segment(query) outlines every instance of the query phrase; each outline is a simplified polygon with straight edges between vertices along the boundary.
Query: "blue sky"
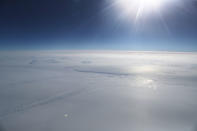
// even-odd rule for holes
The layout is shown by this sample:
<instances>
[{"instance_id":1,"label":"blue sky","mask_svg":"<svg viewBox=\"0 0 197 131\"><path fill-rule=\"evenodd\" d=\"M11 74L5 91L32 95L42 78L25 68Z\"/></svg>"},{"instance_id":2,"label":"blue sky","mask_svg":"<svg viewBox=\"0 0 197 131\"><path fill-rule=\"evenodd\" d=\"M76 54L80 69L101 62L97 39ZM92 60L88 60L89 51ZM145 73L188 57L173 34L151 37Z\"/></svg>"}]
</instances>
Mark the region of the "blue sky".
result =
<instances>
[{"instance_id":1,"label":"blue sky","mask_svg":"<svg viewBox=\"0 0 197 131\"><path fill-rule=\"evenodd\" d=\"M160 13L162 14L158 17L157 12L144 16L136 23L132 22L134 21L130 15L124 16L120 13L125 9L117 9L116 6L111 6L115 0L39 0L4 0L0 2L0 50L26 50L37 49L41 50L54 49L86 49L129 50L149 50L182 51L197 51L197 6L196 1L188 0L178 0L181 1L170 5L165 5ZM146 9L144 13L148 13Z\"/></svg>"}]
</instances>

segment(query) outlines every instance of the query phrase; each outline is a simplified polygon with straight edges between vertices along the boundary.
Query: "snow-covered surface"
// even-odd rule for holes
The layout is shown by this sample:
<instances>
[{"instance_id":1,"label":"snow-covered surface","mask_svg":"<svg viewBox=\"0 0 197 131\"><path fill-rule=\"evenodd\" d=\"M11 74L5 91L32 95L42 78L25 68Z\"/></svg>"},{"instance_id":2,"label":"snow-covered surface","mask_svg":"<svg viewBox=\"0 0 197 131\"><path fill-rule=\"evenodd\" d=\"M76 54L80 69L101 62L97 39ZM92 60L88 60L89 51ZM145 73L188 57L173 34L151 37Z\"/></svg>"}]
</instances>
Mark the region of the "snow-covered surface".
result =
<instances>
[{"instance_id":1,"label":"snow-covered surface","mask_svg":"<svg viewBox=\"0 0 197 131\"><path fill-rule=\"evenodd\" d=\"M143 52L97 51L32 51L30 52L0 52L0 131L197 131L197 53L159 52Z\"/></svg>"}]
</instances>

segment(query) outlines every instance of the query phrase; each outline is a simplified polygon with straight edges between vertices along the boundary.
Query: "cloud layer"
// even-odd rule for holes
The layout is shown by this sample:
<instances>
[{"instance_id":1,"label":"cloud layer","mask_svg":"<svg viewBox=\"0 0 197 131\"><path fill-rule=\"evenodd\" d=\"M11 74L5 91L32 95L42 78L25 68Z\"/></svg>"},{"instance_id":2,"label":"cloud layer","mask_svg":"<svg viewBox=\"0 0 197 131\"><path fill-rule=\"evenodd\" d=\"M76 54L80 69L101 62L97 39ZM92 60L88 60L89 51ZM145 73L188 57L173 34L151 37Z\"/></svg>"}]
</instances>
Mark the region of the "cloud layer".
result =
<instances>
[{"instance_id":1,"label":"cloud layer","mask_svg":"<svg viewBox=\"0 0 197 131\"><path fill-rule=\"evenodd\" d=\"M197 53L165 52L149 52L87 51L33 51L31 52L1 52L0 55L0 110L0 130L13 131L11 130L30 131L41 131L45 130L50 131L56 130L61 131L74 131L78 130L83 131L91 130L96 131L140 131L145 131L149 130L156 131L196 131L197 123L197 106L196 102L197 98Z\"/></svg>"}]
</instances>

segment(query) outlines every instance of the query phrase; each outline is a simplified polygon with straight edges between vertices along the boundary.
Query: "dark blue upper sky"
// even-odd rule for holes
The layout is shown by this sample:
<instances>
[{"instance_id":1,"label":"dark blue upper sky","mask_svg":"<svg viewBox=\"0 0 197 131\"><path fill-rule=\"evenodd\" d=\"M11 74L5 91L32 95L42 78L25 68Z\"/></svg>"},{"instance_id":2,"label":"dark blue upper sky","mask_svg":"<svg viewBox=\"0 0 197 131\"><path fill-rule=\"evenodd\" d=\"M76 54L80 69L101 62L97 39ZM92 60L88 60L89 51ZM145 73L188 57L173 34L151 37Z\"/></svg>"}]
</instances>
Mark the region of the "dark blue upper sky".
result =
<instances>
[{"instance_id":1,"label":"dark blue upper sky","mask_svg":"<svg viewBox=\"0 0 197 131\"><path fill-rule=\"evenodd\" d=\"M137 25L127 19L119 19L121 13L110 6L110 0L0 0L0 49L4 50L15 49L98 49L143 50L156 50L179 51L197 51L197 2L190 0L182 0L183 7L176 5L169 5L165 7L166 9L162 13L161 19L155 16L147 16L148 18L139 21Z\"/></svg>"}]
</instances>

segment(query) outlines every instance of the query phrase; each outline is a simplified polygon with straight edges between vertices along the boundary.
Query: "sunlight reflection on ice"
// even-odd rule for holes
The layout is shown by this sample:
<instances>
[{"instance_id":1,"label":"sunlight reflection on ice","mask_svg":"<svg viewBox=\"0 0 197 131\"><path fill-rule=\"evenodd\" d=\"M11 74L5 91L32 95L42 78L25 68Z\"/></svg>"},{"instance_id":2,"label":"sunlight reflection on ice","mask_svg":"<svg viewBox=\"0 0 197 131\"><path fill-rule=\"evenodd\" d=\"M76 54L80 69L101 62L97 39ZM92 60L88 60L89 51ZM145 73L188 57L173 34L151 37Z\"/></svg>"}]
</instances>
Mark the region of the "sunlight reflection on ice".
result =
<instances>
[{"instance_id":1,"label":"sunlight reflection on ice","mask_svg":"<svg viewBox=\"0 0 197 131\"><path fill-rule=\"evenodd\" d=\"M129 72L131 73L135 73L137 74L136 81L135 79L137 87L142 87L151 89L156 90L157 90L157 86L154 79L151 78L155 75L153 74L155 74L159 72L160 70L158 66L148 65L145 65L141 66L136 66L129 68Z\"/></svg>"},{"instance_id":2,"label":"sunlight reflection on ice","mask_svg":"<svg viewBox=\"0 0 197 131\"><path fill-rule=\"evenodd\" d=\"M156 84L155 84L154 80L150 79L147 79L143 81L143 84L149 88L152 89L156 90L157 88Z\"/></svg>"},{"instance_id":3,"label":"sunlight reflection on ice","mask_svg":"<svg viewBox=\"0 0 197 131\"><path fill-rule=\"evenodd\" d=\"M157 90L157 87L155 81L153 79L141 77L138 77L136 81L138 86L141 87L147 88L155 90Z\"/></svg>"},{"instance_id":4,"label":"sunlight reflection on ice","mask_svg":"<svg viewBox=\"0 0 197 131\"><path fill-rule=\"evenodd\" d=\"M67 118L68 116L68 114L64 114L64 117Z\"/></svg>"},{"instance_id":5,"label":"sunlight reflection on ice","mask_svg":"<svg viewBox=\"0 0 197 131\"><path fill-rule=\"evenodd\" d=\"M145 66L139 66L133 67L129 69L129 72L134 73L144 73L142 74L147 73L154 73L160 70L159 69L157 66L147 65L143 65Z\"/></svg>"}]
</instances>

